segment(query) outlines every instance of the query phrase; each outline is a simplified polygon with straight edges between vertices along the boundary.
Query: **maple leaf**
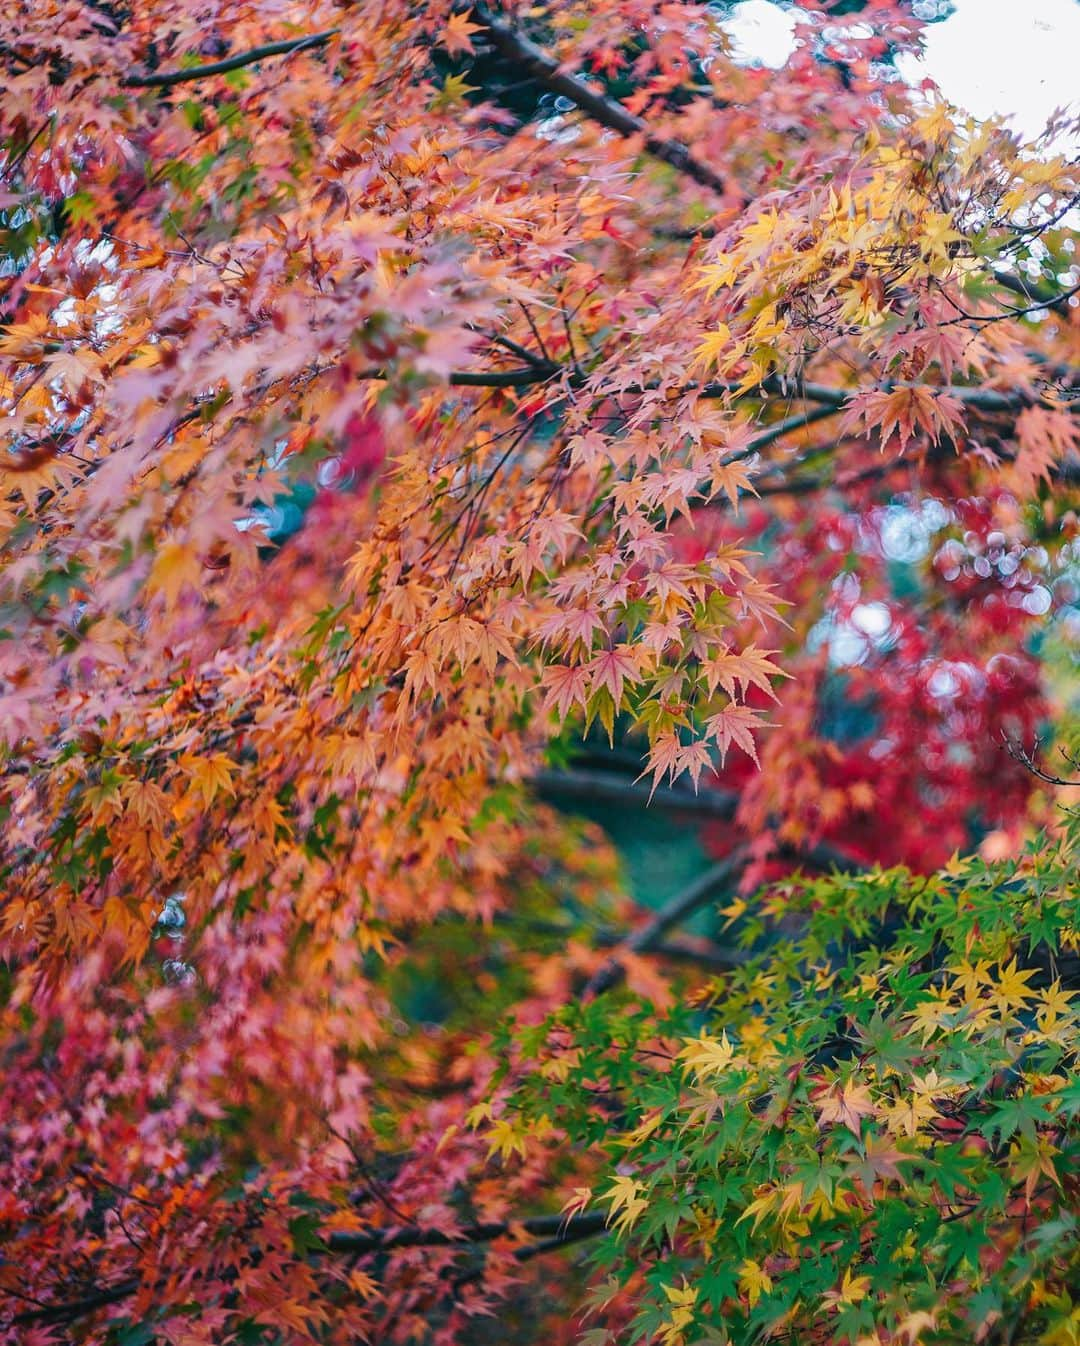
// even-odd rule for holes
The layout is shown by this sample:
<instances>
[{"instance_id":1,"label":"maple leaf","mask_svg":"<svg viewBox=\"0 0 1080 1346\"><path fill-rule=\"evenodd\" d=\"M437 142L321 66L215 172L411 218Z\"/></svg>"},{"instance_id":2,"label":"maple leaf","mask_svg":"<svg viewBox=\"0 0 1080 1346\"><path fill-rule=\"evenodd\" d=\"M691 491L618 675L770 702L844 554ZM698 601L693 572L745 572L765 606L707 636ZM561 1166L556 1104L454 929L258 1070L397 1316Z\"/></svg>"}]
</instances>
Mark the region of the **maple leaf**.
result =
<instances>
[{"instance_id":1,"label":"maple leaf","mask_svg":"<svg viewBox=\"0 0 1080 1346\"><path fill-rule=\"evenodd\" d=\"M169 607L175 606L181 593L187 588L199 590L202 573L202 565L197 553L188 544L178 541L171 541L162 546L154 560L146 585L150 592L162 592Z\"/></svg>"},{"instance_id":2,"label":"maple leaf","mask_svg":"<svg viewBox=\"0 0 1080 1346\"><path fill-rule=\"evenodd\" d=\"M608 1223L619 1233L628 1233L644 1211L648 1209L648 1200L641 1195L643 1185L635 1179L627 1175L616 1175L610 1188L602 1197L609 1203Z\"/></svg>"},{"instance_id":3,"label":"maple leaf","mask_svg":"<svg viewBox=\"0 0 1080 1346\"><path fill-rule=\"evenodd\" d=\"M876 428L880 428L880 443L883 451L895 432L901 453L918 430L924 430L932 443L937 443L942 432L948 432L955 438L962 434L964 423L962 403L942 391L921 384L888 391L872 391L854 400L843 422L844 429L862 422L867 436Z\"/></svg>"},{"instance_id":4,"label":"maple leaf","mask_svg":"<svg viewBox=\"0 0 1080 1346\"><path fill-rule=\"evenodd\" d=\"M854 1305L866 1298L872 1282L868 1276L853 1276L849 1266L845 1270L840 1289L826 1292L822 1299L823 1306L838 1310L846 1306Z\"/></svg>"},{"instance_id":5,"label":"maple leaf","mask_svg":"<svg viewBox=\"0 0 1080 1346\"><path fill-rule=\"evenodd\" d=\"M762 718L764 713L744 705L733 704L706 719L706 733L715 741L723 761L729 747L734 743L757 763L758 757L753 735L755 731L769 723Z\"/></svg>"},{"instance_id":6,"label":"maple leaf","mask_svg":"<svg viewBox=\"0 0 1080 1346\"><path fill-rule=\"evenodd\" d=\"M754 1307L763 1294L771 1293L773 1286L772 1278L764 1270L760 1264L751 1259L747 1258L739 1265L739 1288L741 1292L747 1295L750 1306Z\"/></svg>"},{"instance_id":7,"label":"maple leaf","mask_svg":"<svg viewBox=\"0 0 1080 1346\"><path fill-rule=\"evenodd\" d=\"M559 1210L569 1218L574 1215L582 1213L591 1204L593 1197L590 1187L579 1187L574 1189L572 1194Z\"/></svg>"},{"instance_id":8,"label":"maple leaf","mask_svg":"<svg viewBox=\"0 0 1080 1346\"><path fill-rule=\"evenodd\" d=\"M729 358L732 353L732 333L725 323L720 323L715 329L707 333L702 339L694 354L694 361L691 367L700 366L707 368L721 363L726 353Z\"/></svg>"},{"instance_id":9,"label":"maple leaf","mask_svg":"<svg viewBox=\"0 0 1080 1346\"><path fill-rule=\"evenodd\" d=\"M1053 469L1080 449L1080 431L1075 422L1075 418L1065 412L1036 407L1026 407L1016 416L1015 431L1019 446L1013 466L1022 491L1029 492L1035 488L1040 480L1049 480Z\"/></svg>"},{"instance_id":10,"label":"maple leaf","mask_svg":"<svg viewBox=\"0 0 1080 1346\"><path fill-rule=\"evenodd\" d=\"M767 657L774 651L762 651L752 644L737 652L723 650L711 658L704 660L702 666L706 676L706 683L711 697L718 684L734 702L742 689L743 694L750 685L757 686L774 700L777 699L772 686L772 679L790 676Z\"/></svg>"},{"instance_id":11,"label":"maple leaf","mask_svg":"<svg viewBox=\"0 0 1080 1346\"><path fill-rule=\"evenodd\" d=\"M590 673L586 665L548 665L542 673L541 684L546 690L544 710L554 709L563 721L577 704L584 710L587 704Z\"/></svg>"},{"instance_id":12,"label":"maple leaf","mask_svg":"<svg viewBox=\"0 0 1080 1346\"><path fill-rule=\"evenodd\" d=\"M708 1038L703 1034L699 1039L684 1039L684 1046L678 1057L700 1078L722 1073L739 1061L725 1029L719 1039Z\"/></svg>"},{"instance_id":13,"label":"maple leaf","mask_svg":"<svg viewBox=\"0 0 1080 1346\"><path fill-rule=\"evenodd\" d=\"M679 748L672 778L677 779L684 771L689 775L696 792L699 787L701 773L712 766L712 751L705 740L697 740Z\"/></svg>"},{"instance_id":14,"label":"maple leaf","mask_svg":"<svg viewBox=\"0 0 1080 1346\"><path fill-rule=\"evenodd\" d=\"M922 1310L917 1310L905 1315L897 1325L896 1333L912 1346L919 1341L924 1333L935 1331L937 1327L937 1317L934 1313Z\"/></svg>"},{"instance_id":15,"label":"maple leaf","mask_svg":"<svg viewBox=\"0 0 1080 1346\"><path fill-rule=\"evenodd\" d=\"M827 1086L815 1095L819 1127L837 1124L847 1126L857 1137L861 1132L861 1117L876 1115L876 1109L867 1087L848 1080L843 1083Z\"/></svg>"},{"instance_id":16,"label":"maple leaf","mask_svg":"<svg viewBox=\"0 0 1080 1346\"><path fill-rule=\"evenodd\" d=\"M1035 974L1035 969L1020 970L1017 965L1017 961L1015 957L1007 965L1002 967L997 977L991 984L990 999L1003 1012L1023 1009L1027 1002L1034 998L1036 993L1028 988L1027 984Z\"/></svg>"},{"instance_id":17,"label":"maple leaf","mask_svg":"<svg viewBox=\"0 0 1080 1346\"><path fill-rule=\"evenodd\" d=\"M679 769L680 756L683 750L681 741L674 731L657 736L650 745L648 763L638 780L651 771L652 779L650 794L650 800L661 780L666 773L670 779L674 779Z\"/></svg>"},{"instance_id":18,"label":"maple leaf","mask_svg":"<svg viewBox=\"0 0 1080 1346\"><path fill-rule=\"evenodd\" d=\"M454 13L447 19L437 41L452 56L471 53L472 49L472 38L474 34L484 31L483 26L470 21L466 13Z\"/></svg>"},{"instance_id":19,"label":"maple leaf","mask_svg":"<svg viewBox=\"0 0 1080 1346\"><path fill-rule=\"evenodd\" d=\"M623 706L625 680L638 681L642 658L641 652L633 646L623 643L598 653L585 667L590 673L592 689L603 688L608 691L616 708Z\"/></svg>"},{"instance_id":20,"label":"maple leaf","mask_svg":"<svg viewBox=\"0 0 1080 1346\"><path fill-rule=\"evenodd\" d=\"M178 762L188 775L192 790L200 794L204 805L209 807L219 793L234 794L235 790L232 781L236 767L225 754L219 752L208 756L182 755Z\"/></svg>"}]
</instances>

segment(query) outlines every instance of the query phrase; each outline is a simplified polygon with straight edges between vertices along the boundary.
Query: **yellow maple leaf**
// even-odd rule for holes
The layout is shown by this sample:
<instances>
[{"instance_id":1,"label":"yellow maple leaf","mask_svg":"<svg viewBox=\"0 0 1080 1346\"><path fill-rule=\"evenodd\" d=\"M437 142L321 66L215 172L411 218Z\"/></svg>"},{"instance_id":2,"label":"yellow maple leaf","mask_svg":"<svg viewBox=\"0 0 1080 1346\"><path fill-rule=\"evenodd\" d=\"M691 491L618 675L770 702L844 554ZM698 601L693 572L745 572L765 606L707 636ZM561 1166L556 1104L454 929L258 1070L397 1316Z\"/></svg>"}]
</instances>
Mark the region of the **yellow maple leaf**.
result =
<instances>
[{"instance_id":1,"label":"yellow maple leaf","mask_svg":"<svg viewBox=\"0 0 1080 1346\"><path fill-rule=\"evenodd\" d=\"M164 594L168 607L173 607L184 588L189 587L199 590L202 568L200 558L189 545L176 541L172 541L165 544L156 555L146 586L150 592L160 592Z\"/></svg>"},{"instance_id":2,"label":"yellow maple leaf","mask_svg":"<svg viewBox=\"0 0 1080 1346\"><path fill-rule=\"evenodd\" d=\"M871 1284L869 1276L853 1276L850 1266L845 1271L839 1290L827 1291L822 1298L823 1305L828 1308L839 1309L844 1306L851 1306L866 1298Z\"/></svg>"},{"instance_id":3,"label":"yellow maple leaf","mask_svg":"<svg viewBox=\"0 0 1080 1346\"><path fill-rule=\"evenodd\" d=\"M936 1316L932 1313L922 1310L918 1310L907 1315L898 1325L896 1333L897 1338L904 1338L910 1345L920 1340L924 1332L934 1330L936 1326Z\"/></svg>"},{"instance_id":4,"label":"yellow maple leaf","mask_svg":"<svg viewBox=\"0 0 1080 1346\"><path fill-rule=\"evenodd\" d=\"M754 1307L763 1293L771 1292L773 1284L771 1278L758 1263L750 1259L744 1259L739 1268L739 1289L748 1296L750 1306Z\"/></svg>"},{"instance_id":5,"label":"yellow maple leaf","mask_svg":"<svg viewBox=\"0 0 1080 1346\"><path fill-rule=\"evenodd\" d=\"M1003 1012L1023 1008L1027 1002L1035 997L1035 993L1025 985L1034 974L1034 969L1023 971L1018 970L1016 957L1006 966L1002 967L998 977L991 990L991 998L996 1007Z\"/></svg>"},{"instance_id":6,"label":"yellow maple leaf","mask_svg":"<svg viewBox=\"0 0 1080 1346\"><path fill-rule=\"evenodd\" d=\"M235 791L232 785L232 776L236 767L225 754L220 752L204 757L196 757L190 754L185 754L179 759L180 765L189 776L192 792L200 794L204 805L208 807L219 792L233 795Z\"/></svg>"},{"instance_id":7,"label":"yellow maple leaf","mask_svg":"<svg viewBox=\"0 0 1080 1346\"><path fill-rule=\"evenodd\" d=\"M569 1199L560 1207L560 1212L568 1218L584 1211L592 1200L592 1192L590 1187L576 1187Z\"/></svg>"},{"instance_id":8,"label":"yellow maple leaf","mask_svg":"<svg viewBox=\"0 0 1080 1346\"><path fill-rule=\"evenodd\" d=\"M695 351L691 369L700 366L707 368L720 363L722 356L730 356L735 353L732 349L732 335L727 325L721 321L715 330L706 334Z\"/></svg>"},{"instance_id":9,"label":"yellow maple leaf","mask_svg":"<svg viewBox=\"0 0 1080 1346\"><path fill-rule=\"evenodd\" d=\"M736 263L731 256L720 254L715 262L702 267L700 277L692 288L704 290L709 298L719 290L734 283L738 275Z\"/></svg>"},{"instance_id":10,"label":"yellow maple leaf","mask_svg":"<svg viewBox=\"0 0 1080 1346\"><path fill-rule=\"evenodd\" d=\"M626 1175L617 1175L614 1180L612 1186L605 1195L610 1205L608 1222L617 1232L624 1233L630 1229L639 1217L648 1207L648 1201L640 1195L641 1183Z\"/></svg>"},{"instance_id":11,"label":"yellow maple leaf","mask_svg":"<svg viewBox=\"0 0 1080 1346\"><path fill-rule=\"evenodd\" d=\"M663 1285L663 1289L666 1297L672 1306L669 1321L660 1328L659 1336L662 1346L683 1346L685 1329L691 1324L698 1293L696 1288L692 1287L684 1281L682 1287Z\"/></svg>"},{"instance_id":12,"label":"yellow maple leaf","mask_svg":"<svg viewBox=\"0 0 1080 1346\"><path fill-rule=\"evenodd\" d=\"M515 1128L513 1124L505 1119L498 1119L493 1124L488 1135L488 1157L497 1154L503 1160L517 1153L523 1160L527 1153L525 1135Z\"/></svg>"},{"instance_id":13,"label":"yellow maple leaf","mask_svg":"<svg viewBox=\"0 0 1080 1346\"><path fill-rule=\"evenodd\" d=\"M731 1065L741 1063L741 1058L736 1057L734 1048L725 1029L719 1039L709 1038L704 1033L698 1038L684 1038L684 1048L679 1054L679 1059L700 1078L718 1074L728 1069Z\"/></svg>"}]
</instances>

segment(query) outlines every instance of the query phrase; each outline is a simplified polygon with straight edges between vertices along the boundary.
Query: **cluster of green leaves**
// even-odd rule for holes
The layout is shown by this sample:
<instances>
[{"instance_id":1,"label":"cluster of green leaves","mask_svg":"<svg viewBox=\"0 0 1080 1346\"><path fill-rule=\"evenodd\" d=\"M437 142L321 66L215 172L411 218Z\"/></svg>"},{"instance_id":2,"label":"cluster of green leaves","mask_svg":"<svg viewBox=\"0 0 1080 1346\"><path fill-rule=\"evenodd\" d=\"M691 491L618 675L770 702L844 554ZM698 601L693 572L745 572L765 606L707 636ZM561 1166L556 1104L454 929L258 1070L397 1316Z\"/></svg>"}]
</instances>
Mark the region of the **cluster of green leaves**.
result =
<instances>
[{"instance_id":1,"label":"cluster of green leaves","mask_svg":"<svg viewBox=\"0 0 1080 1346\"><path fill-rule=\"evenodd\" d=\"M507 1067L491 1143L505 1154L549 1135L598 1154L606 1176L575 1196L571 1209L607 1205L612 1234L596 1252L598 1307L633 1282L639 1311L625 1341L748 1343L771 1339L848 1342L1009 1340L1064 1346L1080 1341L1078 1206L1080 1198L1080 1020L1073 995L1080 945L1080 821L1070 816L1057 836L1040 838L1022 858L1001 863L956 858L940 873L919 877L903 869L785 881L744 912L740 901L728 909L751 956L746 966L713 981L695 1003L661 1015L628 994L568 1005L541 1025L506 1033ZM589 1340L615 1340L603 1326Z\"/></svg>"}]
</instances>

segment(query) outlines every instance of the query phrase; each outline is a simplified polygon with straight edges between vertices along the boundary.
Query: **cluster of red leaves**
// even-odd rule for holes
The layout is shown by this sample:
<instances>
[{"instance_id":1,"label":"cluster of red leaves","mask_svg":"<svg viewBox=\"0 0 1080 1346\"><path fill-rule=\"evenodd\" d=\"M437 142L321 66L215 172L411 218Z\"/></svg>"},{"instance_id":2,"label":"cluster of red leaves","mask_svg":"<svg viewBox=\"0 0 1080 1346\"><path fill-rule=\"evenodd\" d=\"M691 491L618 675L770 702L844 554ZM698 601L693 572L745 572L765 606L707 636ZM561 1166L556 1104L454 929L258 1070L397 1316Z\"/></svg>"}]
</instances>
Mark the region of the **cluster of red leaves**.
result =
<instances>
[{"instance_id":1,"label":"cluster of red leaves","mask_svg":"<svg viewBox=\"0 0 1080 1346\"><path fill-rule=\"evenodd\" d=\"M819 498L812 514L781 523L765 510L751 510L746 525L758 524L764 571L791 597L800 622L794 633L775 632L791 653L783 662L794 678L778 688L773 717L787 731L764 738L760 766L737 759L720 772L715 783L738 791L739 806L732 824L712 824L707 833L720 854L749 837L760 863L746 871L747 889L798 864L797 853L824 841L858 864L902 864L927 873L982 842L991 856L1013 849L1030 819L1034 784L1025 766L1008 752L1007 744L1034 742L1052 717L1036 644L1052 602L1063 606L1072 590L1043 546L1032 542L1014 495L999 489L990 497L958 498L947 491L948 482L925 482L939 495L893 493L890 505L848 499L839 507ZM685 544L694 549L731 524L701 522Z\"/></svg>"}]
</instances>

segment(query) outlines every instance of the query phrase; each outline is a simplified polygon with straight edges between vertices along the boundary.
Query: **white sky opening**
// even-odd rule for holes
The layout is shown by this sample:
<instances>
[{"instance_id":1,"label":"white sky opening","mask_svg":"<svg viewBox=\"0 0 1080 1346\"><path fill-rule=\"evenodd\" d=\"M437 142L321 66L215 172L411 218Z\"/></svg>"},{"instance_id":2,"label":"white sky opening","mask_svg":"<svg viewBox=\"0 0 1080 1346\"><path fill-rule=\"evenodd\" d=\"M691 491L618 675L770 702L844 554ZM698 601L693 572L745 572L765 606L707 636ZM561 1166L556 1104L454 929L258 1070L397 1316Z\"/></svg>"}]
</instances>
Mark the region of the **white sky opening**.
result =
<instances>
[{"instance_id":1,"label":"white sky opening","mask_svg":"<svg viewBox=\"0 0 1080 1346\"><path fill-rule=\"evenodd\" d=\"M954 12L943 20L926 25L922 58L901 57L897 64L902 76L914 85L929 77L949 102L981 119L997 115L1008 118L1012 129L1028 140L1041 134L1054 111L1077 105L1080 95L1077 72L1080 55L1080 0L1028 0L1021 8L1012 0L955 0ZM793 48L796 17L789 7L771 0L741 0L724 26L732 38L734 58L742 62L777 68L784 64Z\"/></svg>"}]
</instances>

